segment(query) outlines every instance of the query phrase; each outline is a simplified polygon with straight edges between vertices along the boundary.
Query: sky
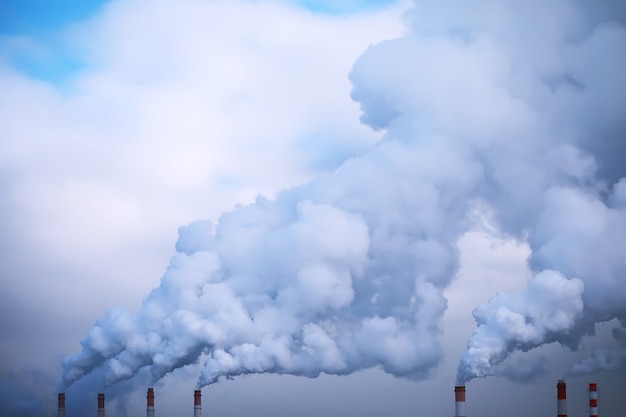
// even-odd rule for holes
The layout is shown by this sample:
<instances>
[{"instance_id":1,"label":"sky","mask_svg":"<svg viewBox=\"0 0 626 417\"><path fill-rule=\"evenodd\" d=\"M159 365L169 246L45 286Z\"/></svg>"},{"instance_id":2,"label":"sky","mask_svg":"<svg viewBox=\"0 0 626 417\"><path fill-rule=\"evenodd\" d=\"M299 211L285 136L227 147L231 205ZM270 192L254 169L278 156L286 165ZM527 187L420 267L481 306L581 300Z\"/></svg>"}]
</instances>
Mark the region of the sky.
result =
<instances>
[{"instance_id":1,"label":"sky","mask_svg":"<svg viewBox=\"0 0 626 417\"><path fill-rule=\"evenodd\" d=\"M157 415L191 412L193 389L202 388L204 415L312 416L454 414L454 384L467 385L467 415L554 415L557 379L567 379L569 416L588 416L587 383L598 382L601 415L618 415L626 406L626 290L626 117L626 8L620 0L466 1L195 0L27 1L0 3L0 334L0 416L56 415L56 394L66 391L68 416L95 413L97 392L106 392L109 417L143 414L146 388L154 385Z\"/></svg>"}]
</instances>

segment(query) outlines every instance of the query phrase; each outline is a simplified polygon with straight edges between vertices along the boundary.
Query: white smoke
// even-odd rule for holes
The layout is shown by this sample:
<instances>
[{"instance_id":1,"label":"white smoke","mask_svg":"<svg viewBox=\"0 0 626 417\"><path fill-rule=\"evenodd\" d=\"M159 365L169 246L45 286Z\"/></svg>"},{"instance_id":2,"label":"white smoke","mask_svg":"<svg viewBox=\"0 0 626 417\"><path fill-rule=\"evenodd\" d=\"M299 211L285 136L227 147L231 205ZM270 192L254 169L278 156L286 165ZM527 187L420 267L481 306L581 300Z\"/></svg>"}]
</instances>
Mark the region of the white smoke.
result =
<instances>
[{"instance_id":1,"label":"white smoke","mask_svg":"<svg viewBox=\"0 0 626 417\"><path fill-rule=\"evenodd\" d=\"M479 306L473 313L479 328L474 333L468 345L468 350L463 357L459 369L461 375L485 376L493 373L493 365L502 361L515 348L520 349L534 347L544 343L548 338L561 332L567 332L583 315L583 307L582 295L584 287L583 282L577 279L568 279L557 271L546 270L535 275L521 294L510 296L499 294L491 299L487 304ZM462 379L457 382L464 384L468 380Z\"/></svg>"},{"instance_id":2,"label":"white smoke","mask_svg":"<svg viewBox=\"0 0 626 417\"><path fill-rule=\"evenodd\" d=\"M626 30L619 24L599 24L607 15L601 6L564 0L555 2L486 2L469 6L466 2L419 3L407 19L411 30L407 36L371 47L356 62L352 71L353 97L362 107L362 121L375 129L386 129L385 139L366 155L346 161L336 172L279 194L273 201L260 197L255 203L226 213L213 225L203 220L181 228L175 256L160 283L136 314L116 309L97 322L82 342L83 352L64 359L63 383L72 384L91 374L102 373L108 385L133 378L147 368L155 381L186 364L204 363L198 387L240 374L271 372L313 377L323 373L344 374L377 366L391 374L415 379L427 377L441 359L438 324L447 304L442 294L457 269L456 241L467 228L464 219L473 202L480 201L491 209L500 229L521 239L527 237L532 250L531 265L535 272L526 289L517 295L499 294L473 312L478 325L459 367L459 383L495 373L494 367L512 353L555 341L574 346L594 322L626 317L626 293L622 290L626 274L626 197L625 132L626 84L615 83L616 74L626 74L626 57L615 52L626 49ZM597 12L587 19L586 6Z\"/></svg>"},{"instance_id":3,"label":"white smoke","mask_svg":"<svg viewBox=\"0 0 626 417\"><path fill-rule=\"evenodd\" d=\"M525 351L553 341L575 348L583 334L593 332L594 323L626 316L626 293L620 290L626 276L626 258L622 250L626 237L626 210L623 202L626 148L626 127L622 111L626 102L626 89L619 79L626 69L624 54L615 55L610 51L626 50L626 31L624 27L624 7L615 2L560 1L546 5L536 2L507 4L505 8L463 10L471 23L454 21L444 22L452 30L464 25L471 47L485 38L506 49L509 58L510 77L504 88L533 114L527 126L535 137L521 140L516 146L519 154L513 158L502 149L489 150L501 158L484 160L493 167L493 180L501 185L510 184L502 193L494 193L488 198L502 229L528 239L532 252L530 264L535 274L524 291L516 295L497 295L473 312L478 326L459 365L458 383L464 383L472 378L497 373L494 367L516 350ZM517 25L532 26L532 34L524 36ZM542 39L538 42L524 44L533 38Z\"/></svg>"},{"instance_id":4,"label":"white smoke","mask_svg":"<svg viewBox=\"0 0 626 417\"><path fill-rule=\"evenodd\" d=\"M467 201L474 181L470 175L454 175L429 165L431 156L418 154L412 145L390 140L367 155L344 165L333 175L280 194L274 202L261 198L253 205L239 208L222 216L212 232L207 222L197 222L182 229L177 247L180 252L172 261L160 284L146 299L137 315L118 310L108 312L82 342L83 352L64 360L64 382L69 385L95 370L102 369L108 384L131 378L146 366L157 380L178 367L204 360L205 366L198 386L214 382L218 377L260 372L273 372L315 376L322 372L339 375L378 365L391 374L415 378L426 375L440 360L436 323L447 305L441 293L455 270L454 237L459 233L463 209L456 201ZM481 172L453 154L447 156L454 166L467 172ZM459 194L440 198L438 189L448 184ZM444 212L452 212L457 221L444 221Z\"/></svg>"}]
</instances>

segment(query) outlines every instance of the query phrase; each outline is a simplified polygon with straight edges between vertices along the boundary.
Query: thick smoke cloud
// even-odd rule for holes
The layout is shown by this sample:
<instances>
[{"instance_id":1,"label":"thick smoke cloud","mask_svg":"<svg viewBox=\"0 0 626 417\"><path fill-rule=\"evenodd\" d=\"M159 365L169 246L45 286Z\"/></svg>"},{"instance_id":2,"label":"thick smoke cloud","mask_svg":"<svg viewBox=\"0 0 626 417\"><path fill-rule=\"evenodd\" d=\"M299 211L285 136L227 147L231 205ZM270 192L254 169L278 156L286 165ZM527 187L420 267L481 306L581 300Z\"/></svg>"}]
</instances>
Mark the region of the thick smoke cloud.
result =
<instances>
[{"instance_id":1,"label":"thick smoke cloud","mask_svg":"<svg viewBox=\"0 0 626 417\"><path fill-rule=\"evenodd\" d=\"M439 362L438 323L447 305L442 293L457 269L456 240L470 226L466 220L469 207L477 201L490 207L501 231L528 242L532 250L530 263L535 275L519 294L498 294L473 312L478 325L459 366L458 382L506 371L507 367L495 368L513 352L556 341L572 347L600 321L626 318L626 258L622 249L626 238L626 135L626 83L616 82L626 70L626 31L620 20L618 3L572 2L450 2L418 2L407 18L410 31L405 37L372 46L357 60L352 71L353 97L362 107L362 121L375 129L386 129L385 139L366 155L346 161L336 172L279 194L273 201L260 197L255 203L224 214L214 225L202 220L180 229L177 251L159 286L146 298L140 311L111 310L82 339L83 351L64 360L63 384L72 385L88 375L99 374L108 385L148 372L154 381L185 365L201 362L204 366L197 386L214 383L220 378L265 371L314 377L322 373L345 374L376 366L393 375L415 379L427 377ZM533 375L518 375L518 379L531 380Z\"/></svg>"},{"instance_id":2,"label":"thick smoke cloud","mask_svg":"<svg viewBox=\"0 0 626 417\"><path fill-rule=\"evenodd\" d=\"M545 61L526 62L534 66L537 76L534 82L543 81L545 90L532 91L525 101L539 111L537 115L544 128L546 151L561 168L560 176L549 181L527 181L522 185L532 191L516 201L518 209L513 208L500 196L490 202L496 207L502 229L515 233L524 227L532 252L530 264L537 273L522 293L510 296L499 294L473 312L478 325L459 367L459 382L465 382L473 377L494 374L493 367L515 350L527 350L553 341L575 348L583 334L593 333L594 323L625 317L626 311L626 293L620 290L626 277L626 260L622 250L626 237L626 211L623 202L625 166L626 129L622 115L626 97L626 89L619 79L626 67L626 59L616 52L626 48L626 29L617 21L599 24L585 19L584 13L592 4L562 3L562 15L578 16L578 25L558 24L551 43L535 46L537 50L563 57L558 66L543 74ZM544 172L554 164L535 154L535 171Z\"/></svg>"}]
</instances>

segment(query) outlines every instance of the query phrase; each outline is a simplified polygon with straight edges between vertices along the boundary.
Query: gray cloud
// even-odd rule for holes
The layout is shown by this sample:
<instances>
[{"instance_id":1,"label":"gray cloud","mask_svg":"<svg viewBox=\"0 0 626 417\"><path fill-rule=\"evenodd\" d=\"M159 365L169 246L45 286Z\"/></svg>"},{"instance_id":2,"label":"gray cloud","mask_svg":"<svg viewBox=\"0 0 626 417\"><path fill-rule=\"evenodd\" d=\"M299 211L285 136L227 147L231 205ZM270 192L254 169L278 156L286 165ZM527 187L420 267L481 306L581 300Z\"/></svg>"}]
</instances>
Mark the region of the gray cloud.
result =
<instances>
[{"instance_id":1,"label":"gray cloud","mask_svg":"<svg viewBox=\"0 0 626 417\"><path fill-rule=\"evenodd\" d=\"M41 398L43 394L38 386L49 381L45 381L47 377L42 372L31 370L21 370L23 371L6 373L0 375L0 417L26 417L34 415L44 415L45 409Z\"/></svg>"},{"instance_id":2,"label":"gray cloud","mask_svg":"<svg viewBox=\"0 0 626 417\"><path fill-rule=\"evenodd\" d=\"M612 334L617 346L607 347L602 347L594 349L590 356L575 363L570 370L570 374L575 375L585 375L594 374L602 371L619 372L623 373L626 368L626 320L621 318L620 323L621 327L613 328Z\"/></svg>"}]
</instances>

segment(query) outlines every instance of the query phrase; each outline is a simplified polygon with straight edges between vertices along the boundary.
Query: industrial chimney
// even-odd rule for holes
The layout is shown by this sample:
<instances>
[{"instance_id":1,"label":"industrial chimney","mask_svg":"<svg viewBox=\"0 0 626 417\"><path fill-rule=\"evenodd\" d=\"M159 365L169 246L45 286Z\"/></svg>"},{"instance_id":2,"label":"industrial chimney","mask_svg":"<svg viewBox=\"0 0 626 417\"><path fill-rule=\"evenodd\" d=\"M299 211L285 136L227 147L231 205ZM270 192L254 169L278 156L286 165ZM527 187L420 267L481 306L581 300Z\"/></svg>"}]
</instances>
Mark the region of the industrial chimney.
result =
<instances>
[{"instance_id":1,"label":"industrial chimney","mask_svg":"<svg viewBox=\"0 0 626 417\"><path fill-rule=\"evenodd\" d=\"M567 417L567 405L566 390L566 386L565 381L562 379L557 382L557 417Z\"/></svg>"},{"instance_id":2,"label":"industrial chimney","mask_svg":"<svg viewBox=\"0 0 626 417\"><path fill-rule=\"evenodd\" d=\"M466 417L465 402L465 398L466 390L465 386L455 386L455 417Z\"/></svg>"},{"instance_id":3,"label":"industrial chimney","mask_svg":"<svg viewBox=\"0 0 626 417\"><path fill-rule=\"evenodd\" d=\"M104 406L105 402L105 396L103 393L99 393L98 396L98 412L97 416L100 417L105 417L105 410Z\"/></svg>"},{"instance_id":4,"label":"industrial chimney","mask_svg":"<svg viewBox=\"0 0 626 417\"><path fill-rule=\"evenodd\" d=\"M59 393L58 396L58 417L65 417L65 393Z\"/></svg>"},{"instance_id":5,"label":"industrial chimney","mask_svg":"<svg viewBox=\"0 0 626 417\"><path fill-rule=\"evenodd\" d=\"M589 401L590 413L590 417L598 417L598 402L597 387L597 383L589 383Z\"/></svg>"},{"instance_id":6,"label":"industrial chimney","mask_svg":"<svg viewBox=\"0 0 626 417\"><path fill-rule=\"evenodd\" d=\"M148 388L147 393L147 417L153 417L155 416L154 403L154 393L153 388Z\"/></svg>"},{"instance_id":7,"label":"industrial chimney","mask_svg":"<svg viewBox=\"0 0 626 417\"><path fill-rule=\"evenodd\" d=\"M194 417L201 417L201 390L195 390L194 393Z\"/></svg>"}]
</instances>

